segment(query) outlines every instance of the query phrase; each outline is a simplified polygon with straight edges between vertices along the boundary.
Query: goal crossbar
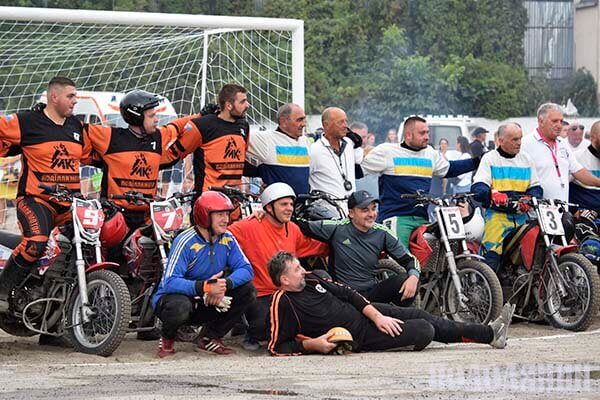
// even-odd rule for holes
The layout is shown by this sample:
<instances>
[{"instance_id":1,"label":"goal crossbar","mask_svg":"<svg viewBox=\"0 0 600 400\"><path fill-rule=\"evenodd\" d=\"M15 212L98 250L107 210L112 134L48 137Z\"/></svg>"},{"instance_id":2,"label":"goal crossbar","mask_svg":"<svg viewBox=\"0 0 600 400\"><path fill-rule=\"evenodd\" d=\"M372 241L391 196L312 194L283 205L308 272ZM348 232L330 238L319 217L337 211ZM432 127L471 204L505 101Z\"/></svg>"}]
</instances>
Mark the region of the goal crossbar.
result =
<instances>
[{"instance_id":1,"label":"goal crossbar","mask_svg":"<svg viewBox=\"0 0 600 400\"><path fill-rule=\"evenodd\" d=\"M304 49L304 24L303 20L256 17L213 16L203 15L154 13L129 12L119 11L82 10L42 8L16 7L0 6L0 18L4 20L75 23L106 24L117 25L193 27L221 31L225 29L279 30L292 32L292 46L297 49ZM293 51L291 63L292 71L292 101L304 108L304 51Z\"/></svg>"}]
</instances>

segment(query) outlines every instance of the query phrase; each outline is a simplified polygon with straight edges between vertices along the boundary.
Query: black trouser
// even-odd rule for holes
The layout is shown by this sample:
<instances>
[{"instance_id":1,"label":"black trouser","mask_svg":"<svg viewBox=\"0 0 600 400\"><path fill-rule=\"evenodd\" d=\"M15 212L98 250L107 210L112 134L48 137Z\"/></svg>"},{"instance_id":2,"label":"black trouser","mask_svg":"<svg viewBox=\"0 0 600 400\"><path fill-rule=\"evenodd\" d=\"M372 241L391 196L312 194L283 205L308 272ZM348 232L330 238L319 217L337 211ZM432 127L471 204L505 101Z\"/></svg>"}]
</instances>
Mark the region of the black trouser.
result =
<instances>
[{"instance_id":1,"label":"black trouser","mask_svg":"<svg viewBox=\"0 0 600 400\"><path fill-rule=\"evenodd\" d=\"M403 320L401 335L396 337L390 336L378 330L374 324L369 323L364 336L358 346L358 351L379 351L410 346L413 346L415 350L420 350L427 346L432 340L445 343L466 342L489 343L493 340L493 332L491 327L487 325L456 322L432 315L424 311L414 308L403 308L388 304L375 303L373 304L382 314Z\"/></svg>"},{"instance_id":2,"label":"black trouser","mask_svg":"<svg viewBox=\"0 0 600 400\"><path fill-rule=\"evenodd\" d=\"M252 338L259 341L263 341L268 339L269 335L267 331L270 303L273 295L267 295L265 296L257 297L256 301L247 308L245 314L248 324L247 334Z\"/></svg>"},{"instance_id":3,"label":"black trouser","mask_svg":"<svg viewBox=\"0 0 600 400\"><path fill-rule=\"evenodd\" d=\"M158 317L162 322L161 336L167 339L175 339L179 326L188 325L197 325L204 324L204 336L210 338L222 338L233 326L239 320L246 309L254 301L255 293L255 289L251 282L243 285L227 291L226 295L232 297L231 308L226 312L218 312L214 306L205 306L202 299L197 300L181 294L167 294L161 297L156 308L156 313Z\"/></svg>"},{"instance_id":4,"label":"black trouser","mask_svg":"<svg viewBox=\"0 0 600 400\"><path fill-rule=\"evenodd\" d=\"M392 303L401 307L410 307L413 303L416 295L401 301L402 294L399 292L401 287L409 276L409 273L401 273L391 277L376 284L370 289L366 291L359 292L371 302L386 303ZM418 295L418 287L416 293Z\"/></svg>"}]
</instances>

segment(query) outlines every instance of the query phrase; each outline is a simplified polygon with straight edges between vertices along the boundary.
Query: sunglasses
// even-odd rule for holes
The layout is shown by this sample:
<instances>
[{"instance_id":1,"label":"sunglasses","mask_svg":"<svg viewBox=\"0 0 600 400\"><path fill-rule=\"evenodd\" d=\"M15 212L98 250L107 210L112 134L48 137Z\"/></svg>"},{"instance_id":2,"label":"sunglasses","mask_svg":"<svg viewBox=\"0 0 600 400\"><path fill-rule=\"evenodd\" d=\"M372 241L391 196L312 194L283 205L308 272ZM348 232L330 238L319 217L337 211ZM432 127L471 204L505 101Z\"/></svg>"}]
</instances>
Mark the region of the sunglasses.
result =
<instances>
[{"instance_id":1,"label":"sunglasses","mask_svg":"<svg viewBox=\"0 0 600 400\"><path fill-rule=\"evenodd\" d=\"M583 131L584 130L584 126L582 125L574 125L576 126L571 126L569 129L573 131L577 131L575 130L580 129Z\"/></svg>"}]
</instances>

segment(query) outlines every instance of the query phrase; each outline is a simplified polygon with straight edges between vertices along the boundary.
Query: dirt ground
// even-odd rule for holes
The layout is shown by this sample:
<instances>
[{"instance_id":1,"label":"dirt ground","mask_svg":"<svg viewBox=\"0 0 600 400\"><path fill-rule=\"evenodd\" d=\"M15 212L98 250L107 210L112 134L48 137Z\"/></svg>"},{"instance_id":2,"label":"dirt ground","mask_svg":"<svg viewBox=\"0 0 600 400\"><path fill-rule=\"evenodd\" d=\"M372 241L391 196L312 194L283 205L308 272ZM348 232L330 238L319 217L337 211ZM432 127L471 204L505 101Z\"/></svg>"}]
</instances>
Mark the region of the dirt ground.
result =
<instances>
[{"instance_id":1,"label":"dirt ground","mask_svg":"<svg viewBox=\"0 0 600 400\"><path fill-rule=\"evenodd\" d=\"M158 360L152 356L157 342L141 342L130 336L111 357L105 358L76 353L68 349L37 345L37 338L19 338L0 333L0 399L172 399L322 399L423 399L600 399L600 317L587 332L575 333L554 329L548 326L521 323L511 326L509 345L504 351L477 344L433 345L421 352L392 352L333 356L269 357L265 350L249 353L240 348L240 337L226 339L238 350L236 355L222 356L193 352L193 344L177 343L177 355L168 360Z\"/></svg>"}]
</instances>

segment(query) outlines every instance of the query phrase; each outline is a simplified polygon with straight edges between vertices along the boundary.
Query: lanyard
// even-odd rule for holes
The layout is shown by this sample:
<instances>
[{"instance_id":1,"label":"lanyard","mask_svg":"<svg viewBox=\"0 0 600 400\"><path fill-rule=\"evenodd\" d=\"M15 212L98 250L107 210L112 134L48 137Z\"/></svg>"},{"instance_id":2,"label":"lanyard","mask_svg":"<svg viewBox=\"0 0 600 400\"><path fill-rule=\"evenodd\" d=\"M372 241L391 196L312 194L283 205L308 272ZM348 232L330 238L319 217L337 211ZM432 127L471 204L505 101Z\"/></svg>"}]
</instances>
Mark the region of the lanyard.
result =
<instances>
[{"instance_id":1,"label":"lanyard","mask_svg":"<svg viewBox=\"0 0 600 400\"><path fill-rule=\"evenodd\" d=\"M556 140L552 143L546 139L546 138L538 129L538 133L540 137L546 146L550 149L551 153L554 163L556 172L562 184L561 173L558 161L557 153L557 149L558 145Z\"/></svg>"}]
</instances>

